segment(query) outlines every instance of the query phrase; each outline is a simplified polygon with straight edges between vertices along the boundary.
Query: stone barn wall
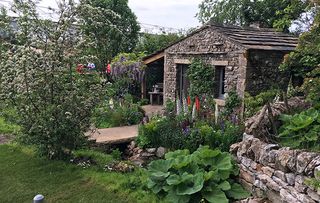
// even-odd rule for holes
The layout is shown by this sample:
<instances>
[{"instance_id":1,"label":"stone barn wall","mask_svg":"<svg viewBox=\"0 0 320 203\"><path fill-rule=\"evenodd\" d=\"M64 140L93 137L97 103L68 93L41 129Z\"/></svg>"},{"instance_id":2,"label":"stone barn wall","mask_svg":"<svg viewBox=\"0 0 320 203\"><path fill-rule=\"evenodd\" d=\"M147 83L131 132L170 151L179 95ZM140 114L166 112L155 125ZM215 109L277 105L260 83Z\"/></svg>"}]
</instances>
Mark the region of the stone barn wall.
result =
<instances>
[{"instance_id":1,"label":"stone barn wall","mask_svg":"<svg viewBox=\"0 0 320 203\"><path fill-rule=\"evenodd\" d=\"M314 177L316 172L320 171L320 154L318 153L307 152L302 150L291 150L288 148L279 148L279 146L275 144L267 144L254 137L245 134L242 142L232 145L230 151L236 158L237 161L240 168L240 182L248 191L252 191L254 196L260 198L266 198L275 203L313 203L320 202L320 191L316 191L304 183L305 179L308 178Z\"/></svg>"},{"instance_id":2,"label":"stone barn wall","mask_svg":"<svg viewBox=\"0 0 320 203\"><path fill-rule=\"evenodd\" d=\"M262 92L271 88L276 84L278 85L280 80L286 76L281 75L278 69L279 65L283 62L284 56L287 52L278 51L256 50L249 50L248 53L248 66L246 72L247 76L246 77L247 80L246 85L246 92L249 92L253 97L261 92ZM289 78L288 81L289 83Z\"/></svg>"},{"instance_id":3,"label":"stone barn wall","mask_svg":"<svg viewBox=\"0 0 320 203\"><path fill-rule=\"evenodd\" d=\"M235 87L241 92L244 92L245 69L247 65L246 59L244 57L245 50L240 46L230 41L225 37L219 33L215 32L214 29L209 27L204 29L174 45L165 50L164 79L164 94L165 100L168 99L173 100L176 98L177 76L177 64L190 64L193 58L200 58L208 64L211 64L213 68L216 66L225 66L226 79L225 88L226 92Z\"/></svg>"}]
</instances>

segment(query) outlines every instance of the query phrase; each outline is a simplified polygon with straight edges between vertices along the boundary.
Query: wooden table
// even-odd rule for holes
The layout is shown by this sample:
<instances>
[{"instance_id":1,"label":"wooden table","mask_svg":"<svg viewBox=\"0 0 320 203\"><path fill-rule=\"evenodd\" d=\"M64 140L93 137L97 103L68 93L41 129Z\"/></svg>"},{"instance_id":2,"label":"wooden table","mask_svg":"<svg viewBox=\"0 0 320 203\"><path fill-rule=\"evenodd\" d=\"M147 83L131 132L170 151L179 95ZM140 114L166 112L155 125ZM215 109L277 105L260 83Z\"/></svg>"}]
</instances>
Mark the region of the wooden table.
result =
<instances>
[{"instance_id":1,"label":"wooden table","mask_svg":"<svg viewBox=\"0 0 320 203\"><path fill-rule=\"evenodd\" d=\"M163 97L163 92L149 92L150 96L150 102L152 106L153 104L153 97L156 96L157 98L157 104L160 105L160 97Z\"/></svg>"}]
</instances>

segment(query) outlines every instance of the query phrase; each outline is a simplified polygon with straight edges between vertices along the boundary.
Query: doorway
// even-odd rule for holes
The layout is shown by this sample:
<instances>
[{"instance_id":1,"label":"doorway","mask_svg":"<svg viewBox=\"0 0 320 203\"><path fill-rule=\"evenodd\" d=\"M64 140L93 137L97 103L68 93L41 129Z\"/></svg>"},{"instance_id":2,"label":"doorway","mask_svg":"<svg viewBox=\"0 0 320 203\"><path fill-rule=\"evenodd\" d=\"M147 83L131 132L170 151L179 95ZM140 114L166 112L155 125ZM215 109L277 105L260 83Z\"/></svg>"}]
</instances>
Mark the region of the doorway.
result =
<instances>
[{"instance_id":1,"label":"doorway","mask_svg":"<svg viewBox=\"0 0 320 203\"><path fill-rule=\"evenodd\" d=\"M189 65L185 64L177 64L177 93L180 100L184 97L182 96L187 97L188 95L188 90L190 86L190 83L187 76L187 72Z\"/></svg>"}]
</instances>

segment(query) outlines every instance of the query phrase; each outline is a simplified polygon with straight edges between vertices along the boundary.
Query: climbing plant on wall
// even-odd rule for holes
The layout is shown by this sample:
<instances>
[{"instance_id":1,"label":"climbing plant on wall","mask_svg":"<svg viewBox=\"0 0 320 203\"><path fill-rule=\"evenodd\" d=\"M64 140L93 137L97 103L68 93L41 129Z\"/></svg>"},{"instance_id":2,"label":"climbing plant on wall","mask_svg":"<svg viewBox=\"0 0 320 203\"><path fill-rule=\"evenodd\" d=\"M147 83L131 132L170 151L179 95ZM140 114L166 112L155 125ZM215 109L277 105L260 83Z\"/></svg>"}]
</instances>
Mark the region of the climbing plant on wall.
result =
<instances>
[{"instance_id":1,"label":"climbing plant on wall","mask_svg":"<svg viewBox=\"0 0 320 203\"><path fill-rule=\"evenodd\" d=\"M200 59L194 59L191 64L187 72L187 75L190 82L189 94L193 97L197 96L200 97L206 96L208 95L212 95L213 93L215 83L214 80L215 76L215 72L214 68L206 64Z\"/></svg>"}]
</instances>

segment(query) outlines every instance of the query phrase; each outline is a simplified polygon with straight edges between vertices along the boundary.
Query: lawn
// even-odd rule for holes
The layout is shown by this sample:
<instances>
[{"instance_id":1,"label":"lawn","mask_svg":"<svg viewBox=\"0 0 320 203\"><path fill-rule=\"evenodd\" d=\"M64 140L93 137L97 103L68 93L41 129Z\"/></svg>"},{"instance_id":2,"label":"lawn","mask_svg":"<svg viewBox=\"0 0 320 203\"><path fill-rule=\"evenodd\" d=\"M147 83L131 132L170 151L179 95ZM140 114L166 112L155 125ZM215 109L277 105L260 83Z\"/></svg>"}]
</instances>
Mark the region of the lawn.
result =
<instances>
[{"instance_id":1,"label":"lawn","mask_svg":"<svg viewBox=\"0 0 320 203\"><path fill-rule=\"evenodd\" d=\"M34 196L39 193L44 195L47 202L104 202L117 203L128 202L132 203L137 202L159 202L154 195L147 190L144 185L146 181L146 176L145 172L139 169L132 173L128 174L124 174L112 172L106 172L96 167L91 167L86 169L61 161L52 161L43 159L36 156L31 148L22 147L17 145L0 145L0 202L31 202Z\"/></svg>"}]
</instances>

